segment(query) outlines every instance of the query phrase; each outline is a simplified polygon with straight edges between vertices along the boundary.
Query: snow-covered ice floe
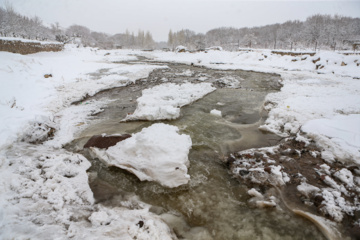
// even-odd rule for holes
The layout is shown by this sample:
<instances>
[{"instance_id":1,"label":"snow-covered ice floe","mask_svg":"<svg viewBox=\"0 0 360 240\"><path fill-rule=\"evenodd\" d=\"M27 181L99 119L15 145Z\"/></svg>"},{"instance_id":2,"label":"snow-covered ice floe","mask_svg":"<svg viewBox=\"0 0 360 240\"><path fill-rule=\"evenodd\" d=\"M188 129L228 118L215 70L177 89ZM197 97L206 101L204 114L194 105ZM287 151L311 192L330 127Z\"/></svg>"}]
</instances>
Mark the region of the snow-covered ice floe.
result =
<instances>
[{"instance_id":1,"label":"snow-covered ice floe","mask_svg":"<svg viewBox=\"0 0 360 240\"><path fill-rule=\"evenodd\" d=\"M311 138L315 139L317 143L323 146L331 147L334 157L331 156L327 159L331 161L335 157L338 157L340 159L347 159L352 158L352 160L358 164L360 164L360 114L353 114L347 115L336 116L330 119L317 119L309 121L304 125L302 127L302 131L306 132Z\"/></svg>"},{"instance_id":2,"label":"snow-covered ice floe","mask_svg":"<svg viewBox=\"0 0 360 240\"><path fill-rule=\"evenodd\" d=\"M172 83L165 83L142 91L142 97L137 99L137 107L134 113L128 116L124 119L125 121L132 120L151 120L149 121L158 120L169 120L178 118L180 115L180 108L193 102L214 91L216 88L212 87L211 83L200 83L198 84L186 83L179 85Z\"/></svg>"},{"instance_id":3,"label":"snow-covered ice floe","mask_svg":"<svg viewBox=\"0 0 360 240\"><path fill-rule=\"evenodd\" d=\"M191 138L187 135L179 134L177 127L161 123L158 123L144 129L140 132L125 140L120 142L106 150L101 150L97 148L91 148L92 152L102 161L111 166L115 166L126 170L133 173L142 181L155 181L164 186L172 188L188 183L190 177L187 173L189 165L188 154L192 144Z\"/></svg>"}]
</instances>

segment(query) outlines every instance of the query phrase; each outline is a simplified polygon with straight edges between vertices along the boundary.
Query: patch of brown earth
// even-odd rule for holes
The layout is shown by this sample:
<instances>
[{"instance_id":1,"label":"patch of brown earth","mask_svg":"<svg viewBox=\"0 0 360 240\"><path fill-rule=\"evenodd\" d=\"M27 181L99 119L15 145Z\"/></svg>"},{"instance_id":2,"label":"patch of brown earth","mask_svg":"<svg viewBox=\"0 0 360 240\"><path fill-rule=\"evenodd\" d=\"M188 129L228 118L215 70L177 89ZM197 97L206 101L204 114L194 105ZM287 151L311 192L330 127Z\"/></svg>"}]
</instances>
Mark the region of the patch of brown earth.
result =
<instances>
[{"instance_id":1,"label":"patch of brown earth","mask_svg":"<svg viewBox=\"0 0 360 240\"><path fill-rule=\"evenodd\" d=\"M124 134L122 135L104 135L106 136L100 135L95 135L90 138L84 146L84 148L94 147L101 148L106 148L106 149L117 144L119 142L131 137L131 135L129 134Z\"/></svg>"}]
</instances>

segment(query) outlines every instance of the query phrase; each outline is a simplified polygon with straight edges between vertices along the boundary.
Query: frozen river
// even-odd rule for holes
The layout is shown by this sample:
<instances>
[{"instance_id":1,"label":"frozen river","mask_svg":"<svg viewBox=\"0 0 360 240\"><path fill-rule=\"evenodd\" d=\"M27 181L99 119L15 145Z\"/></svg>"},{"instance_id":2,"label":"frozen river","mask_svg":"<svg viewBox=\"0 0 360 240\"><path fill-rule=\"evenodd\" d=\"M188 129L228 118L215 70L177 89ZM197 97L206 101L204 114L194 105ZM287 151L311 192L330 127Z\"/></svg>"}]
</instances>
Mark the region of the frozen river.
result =
<instances>
[{"instance_id":1,"label":"frozen river","mask_svg":"<svg viewBox=\"0 0 360 240\"><path fill-rule=\"evenodd\" d=\"M134 195L144 202L151 205L151 211L160 216L173 230L179 239L323 239L322 235L314 225L305 219L297 216L284 205L280 204L273 208L259 209L248 203L250 197L247 193L250 187L232 178L222 160L231 153L246 149L276 145L281 139L275 135L260 131L258 127L265 122L267 114L262 108L267 93L278 91L281 87L279 75L237 70L217 70L178 64L167 64L168 68L154 70L145 81L139 81L126 87L116 88L102 92L76 104L85 104L89 101L104 101L109 102L101 112L94 114L89 125L66 149L80 153L87 157L92 165L88 171L91 177L90 186L98 203L112 207ZM138 132L154 123L150 121L140 121L120 122L136 109L136 99L141 96L142 90L169 82L178 83L192 82L190 83L211 82L217 89L199 100L182 108L179 119L168 121L155 121L177 126L181 132L190 136L192 141L192 148L189 155L190 164L189 171L191 178L189 184L171 189L154 182L141 181L135 176L119 168L105 166L102 162L90 155L83 147L91 136L104 134L130 134ZM213 110L221 111L221 116L209 113ZM106 75L106 68L99 75ZM131 64L141 64L141 62L135 62Z\"/></svg>"}]
</instances>

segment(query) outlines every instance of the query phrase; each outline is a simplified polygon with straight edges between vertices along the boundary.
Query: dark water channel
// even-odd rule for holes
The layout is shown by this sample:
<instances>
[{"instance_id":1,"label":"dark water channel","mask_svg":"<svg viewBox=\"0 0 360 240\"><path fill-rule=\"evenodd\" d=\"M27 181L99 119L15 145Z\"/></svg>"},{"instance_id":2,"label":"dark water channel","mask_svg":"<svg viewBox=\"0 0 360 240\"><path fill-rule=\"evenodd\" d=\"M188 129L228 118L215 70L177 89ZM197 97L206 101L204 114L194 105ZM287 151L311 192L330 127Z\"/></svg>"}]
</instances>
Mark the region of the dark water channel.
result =
<instances>
[{"instance_id":1,"label":"dark water channel","mask_svg":"<svg viewBox=\"0 0 360 240\"><path fill-rule=\"evenodd\" d=\"M129 86L102 92L85 101L108 99L112 100L100 114L93 116L94 120L68 148L74 151L82 152L92 163L90 171L94 177L90 185L98 202L112 206L116 206L119 200L135 195L142 201L151 205L151 211L161 216L175 232L179 239L323 239L321 233L308 221L295 215L284 207L280 206L272 209L259 209L250 207L247 202L249 198L246 186L231 178L221 160L229 153L255 147L273 146L280 140L277 136L257 130L264 121L267 114L261 110L265 97L270 92L278 91L280 87L278 75L245 71L233 71L215 70L184 65L170 64L168 69L159 69L152 72L149 77ZM119 122L136 108L136 99L140 96L143 89L167 82L181 83L186 81L196 83L204 81L213 83L217 90L194 103L182 108L180 119L172 121L163 121L164 123L178 126L181 132L190 135L193 145L189 155L190 164L189 171L191 179L188 185L170 189L153 182L141 182L133 175L117 168L108 168L99 161L91 157L82 147L91 136L104 133L109 134L135 133L154 123L145 121L127 122ZM222 117L209 114L214 108L222 112Z\"/></svg>"}]
</instances>

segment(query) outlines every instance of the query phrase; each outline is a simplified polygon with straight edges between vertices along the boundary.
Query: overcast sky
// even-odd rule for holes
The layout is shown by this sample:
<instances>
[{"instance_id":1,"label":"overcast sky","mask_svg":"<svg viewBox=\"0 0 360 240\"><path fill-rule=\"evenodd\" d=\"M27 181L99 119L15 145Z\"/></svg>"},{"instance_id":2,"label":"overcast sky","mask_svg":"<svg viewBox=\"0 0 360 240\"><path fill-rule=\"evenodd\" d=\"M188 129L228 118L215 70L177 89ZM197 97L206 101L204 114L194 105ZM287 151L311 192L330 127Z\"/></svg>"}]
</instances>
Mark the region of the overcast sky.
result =
<instances>
[{"instance_id":1,"label":"overcast sky","mask_svg":"<svg viewBox=\"0 0 360 240\"><path fill-rule=\"evenodd\" d=\"M166 41L169 30L177 31L183 29L188 29L204 33L209 30L218 27L251 27L284 22L288 20L304 20L309 16L319 13L324 14L336 14L354 17L360 17L360 0L355 1L268 1L214 0L0 0L0 5L4 6L5 2L10 2L16 11L26 16L39 16L45 24L59 22L61 26L66 27L75 24L86 26L92 30L111 34L122 33L127 29L136 34L139 29L150 31L156 41Z\"/></svg>"}]
</instances>

